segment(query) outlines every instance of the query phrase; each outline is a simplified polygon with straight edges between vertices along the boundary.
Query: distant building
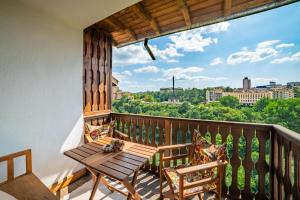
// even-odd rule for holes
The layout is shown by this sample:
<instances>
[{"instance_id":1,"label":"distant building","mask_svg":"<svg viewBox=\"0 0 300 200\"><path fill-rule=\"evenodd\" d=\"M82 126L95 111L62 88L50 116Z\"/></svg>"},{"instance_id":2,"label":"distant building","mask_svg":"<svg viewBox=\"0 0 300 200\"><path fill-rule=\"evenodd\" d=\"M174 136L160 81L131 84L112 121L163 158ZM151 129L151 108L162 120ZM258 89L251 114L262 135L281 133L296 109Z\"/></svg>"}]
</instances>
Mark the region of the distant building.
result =
<instances>
[{"instance_id":1,"label":"distant building","mask_svg":"<svg viewBox=\"0 0 300 200\"><path fill-rule=\"evenodd\" d=\"M277 84L276 82L272 81L271 82L270 80L269 85L256 86L257 89L263 89L272 88L276 88L283 87L282 84Z\"/></svg>"},{"instance_id":2,"label":"distant building","mask_svg":"<svg viewBox=\"0 0 300 200\"><path fill-rule=\"evenodd\" d=\"M249 77L245 77L243 80L243 88L244 90L248 90L251 89L251 80L247 78Z\"/></svg>"},{"instance_id":3,"label":"distant building","mask_svg":"<svg viewBox=\"0 0 300 200\"><path fill-rule=\"evenodd\" d=\"M169 93L173 92L173 88L171 87L167 88L160 88L160 92L164 92L168 93L171 92ZM174 88L175 93L177 91L182 91L185 89L178 87L176 88Z\"/></svg>"},{"instance_id":4,"label":"distant building","mask_svg":"<svg viewBox=\"0 0 300 200\"><path fill-rule=\"evenodd\" d=\"M206 103L218 101L222 96L223 91L224 93L224 88L222 87L216 87L214 88L210 88L207 90L206 91Z\"/></svg>"},{"instance_id":5,"label":"distant building","mask_svg":"<svg viewBox=\"0 0 300 200\"><path fill-rule=\"evenodd\" d=\"M295 95L293 89L289 89L284 87L280 88L273 88L271 89L273 96L272 95L273 99L285 99L294 98Z\"/></svg>"},{"instance_id":6,"label":"distant building","mask_svg":"<svg viewBox=\"0 0 300 200\"><path fill-rule=\"evenodd\" d=\"M112 99L115 100L121 99L123 96L127 96L131 99L133 98L132 94L129 92L124 92L121 90L120 90L118 86L119 80L118 80L114 77L112 77Z\"/></svg>"},{"instance_id":7,"label":"distant building","mask_svg":"<svg viewBox=\"0 0 300 200\"><path fill-rule=\"evenodd\" d=\"M287 85L287 87L291 88L294 87L300 87L300 82L288 82Z\"/></svg>"},{"instance_id":8,"label":"distant building","mask_svg":"<svg viewBox=\"0 0 300 200\"><path fill-rule=\"evenodd\" d=\"M243 89L235 89L234 91L230 92L225 92L223 87L208 88L206 92L206 103L218 101L221 97L226 96L233 96L237 98L241 104L245 104L247 105L254 104L259 100L262 98L277 99L285 99L294 98L294 91L290 87L295 87L297 86L297 82L291 82L289 87L280 85L275 83L277 82L271 81L269 85L259 86L255 88L251 88L251 83L250 78L249 80L246 76L243 80Z\"/></svg>"},{"instance_id":9,"label":"distant building","mask_svg":"<svg viewBox=\"0 0 300 200\"><path fill-rule=\"evenodd\" d=\"M243 91L225 92L221 95L226 96L232 96L236 97L239 101L239 103L247 105L254 104L259 100L262 98L268 98L272 99L273 98L273 94L271 91L265 90L241 90Z\"/></svg>"}]
</instances>

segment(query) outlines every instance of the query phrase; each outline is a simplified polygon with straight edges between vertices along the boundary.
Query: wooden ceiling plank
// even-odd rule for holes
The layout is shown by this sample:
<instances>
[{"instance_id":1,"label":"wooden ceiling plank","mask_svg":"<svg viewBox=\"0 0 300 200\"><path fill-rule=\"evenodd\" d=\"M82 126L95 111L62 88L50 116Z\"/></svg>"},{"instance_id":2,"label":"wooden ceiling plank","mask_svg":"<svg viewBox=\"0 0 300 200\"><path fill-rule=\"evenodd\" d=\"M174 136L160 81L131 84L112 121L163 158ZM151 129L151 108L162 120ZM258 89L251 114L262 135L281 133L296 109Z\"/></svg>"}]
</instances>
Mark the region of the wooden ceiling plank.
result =
<instances>
[{"instance_id":1,"label":"wooden ceiling plank","mask_svg":"<svg viewBox=\"0 0 300 200\"><path fill-rule=\"evenodd\" d=\"M136 34L134 32L130 27L127 27L116 18L114 16L110 16L112 17L108 18L109 22L113 25L111 26L114 26L119 29L124 30L125 30L125 33L126 31L128 35L130 35L133 40L137 40Z\"/></svg>"},{"instance_id":2,"label":"wooden ceiling plank","mask_svg":"<svg viewBox=\"0 0 300 200\"><path fill-rule=\"evenodd\" d=\"M160 29L156 21L146 10L140 3L138 3L133 6L134 11L142 18L143 18L148 21L151 25L154 31L157 35L160 34Z\"/></svg>"},{"instance_id":3,"label":"wooden ceiling plank","mask_svg":"<svg viewBox=\"0 0 300 200\"><path fill-rule=\"evenodd\" d=\"M232 0L224 0L224 16L230 16L232 13Z\"/></svg>"},{"instance_id":4,"label":"wooden ceiling plank","mask_svg":"<svg viewBox=\"0 0 300 200\"><path fill-rule=\"evenodd\" d=\"M185 0L177 0L177 5L178 3L179 9L180 9L182 13L187 27L191 27L192 24L190 15L188 7L186 4Z\"/></svg>"}]
</instances>

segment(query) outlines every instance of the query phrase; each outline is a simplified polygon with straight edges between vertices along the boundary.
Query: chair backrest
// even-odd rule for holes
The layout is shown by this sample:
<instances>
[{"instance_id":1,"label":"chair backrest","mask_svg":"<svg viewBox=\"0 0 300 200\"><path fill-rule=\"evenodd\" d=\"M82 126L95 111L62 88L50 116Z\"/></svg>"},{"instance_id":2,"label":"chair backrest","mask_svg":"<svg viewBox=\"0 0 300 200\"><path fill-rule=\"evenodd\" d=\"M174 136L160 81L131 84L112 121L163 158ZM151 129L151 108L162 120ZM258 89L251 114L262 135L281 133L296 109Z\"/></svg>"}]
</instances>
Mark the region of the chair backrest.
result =
<instances>
[{"instance_id":1,"label":"chair backrest","mask_svg":"<svg viewBox=\"0 0 300 200\"><path fill-rule=\"evenodd\" d=\"M16 178L14 174L15 170L14 165L14 159L23 156L25 156L26 162L26 170L25 174L33 173L32 172L32 162L31 149L28 149L26 150L14 153L0 157L0 163L5 162L7 163L7 182L13 181Z\"/></svg>"}]
</instances>

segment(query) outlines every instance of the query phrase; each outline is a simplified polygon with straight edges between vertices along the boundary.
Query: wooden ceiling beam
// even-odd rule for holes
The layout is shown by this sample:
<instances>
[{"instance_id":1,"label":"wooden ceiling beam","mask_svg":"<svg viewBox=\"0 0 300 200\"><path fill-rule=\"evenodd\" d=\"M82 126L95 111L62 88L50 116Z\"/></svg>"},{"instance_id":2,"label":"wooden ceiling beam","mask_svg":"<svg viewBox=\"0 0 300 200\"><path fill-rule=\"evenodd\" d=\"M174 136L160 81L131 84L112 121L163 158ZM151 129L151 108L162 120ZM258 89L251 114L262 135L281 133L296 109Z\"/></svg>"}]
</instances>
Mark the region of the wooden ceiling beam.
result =
<instances>
[{"instance_id":1,"label":"wooden ceiling beam","mask_svg":"<svg viewBox=\"0 0 300 200\"><path fill-rule=\"evenodd\" d=\"M136 34L134 32L130 27L127 27L116 18L114 16L110 16L112 17L106 19L107 23L108 23L116 29L118 30L122 30L126 32L127 32L128 36L129 34L130 36L133 40L137 40Z\"/></svg>"},{"instance_id":2,"label":"wooden ceiling beam","mask_svg":"<svg viewBox=\"0 0 300 200\"><path fill-rule=\"evenodd\" d=\"M228 16L232 14L232 0L224 0L224 16Z\"/></svg>"},{"instance_id":3,"label":"wooden ceiling beam","mask_svg":"<svg viewBox=\"0 0 300 200\"><path fill-rule=\"evenodd\" d=\"M161 34L160 33L160 29L156 21L146 10L140 3L138 3L136 4L132 7L135 13L146 20L150 23L152 28L157 35Z\"/></svg>"},{"instance_id":4,"label":"wooden ceiling beam","mask_svg":"<svg viewBox=\"0 0 300 200\"><path fill-rule=\"evenodd\" d=\"M184 18L185 23L187 27L191 27L192 24L189 10L187 5L185 1L186 0L177 0L177 2L178 6L181 11Z\"/></svg>"}]
</instances>

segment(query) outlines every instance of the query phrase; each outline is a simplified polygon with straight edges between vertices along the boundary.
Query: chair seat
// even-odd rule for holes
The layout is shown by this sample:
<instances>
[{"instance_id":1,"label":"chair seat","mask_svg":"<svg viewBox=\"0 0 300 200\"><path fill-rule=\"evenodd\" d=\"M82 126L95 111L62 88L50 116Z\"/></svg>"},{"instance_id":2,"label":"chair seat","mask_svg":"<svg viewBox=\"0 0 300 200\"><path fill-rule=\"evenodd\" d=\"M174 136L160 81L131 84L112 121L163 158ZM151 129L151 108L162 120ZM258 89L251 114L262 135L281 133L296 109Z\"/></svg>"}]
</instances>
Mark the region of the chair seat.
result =
<instances>
[{"instance_id":1,"label":"chair seat","mask_svg":"<svg viewBox=\"0 0 300 200\"><path fill-rule=\"evenodd\" d=\"M4 184L0 185L0 190L5 192L11 195L17 199L20 200L59 200L59 197L54 196L49 190L34 174L31 173L29 174L18 177L14 180Z\"/></svg>"},{"instance_id":2,"label":"chair seat","mask_svg":"<svg viewBox=\"0 0 300 200\"><path fill-rule=\"evenodd\" d=\"M179 190L179 176L176 171L177 169L187 167L182 165L181 166L165 168L165 173L172 182L176 189L177 190ZM183 194L185 195L183 196L188 196L194 194L205 191L214 191L216 188L216 184L214 183L210 183L212 184L207 184L203 186L200 186L184 190ZM187 183L191 183L192 181L188 180L190 179L186 177L184 179L184 185Z\"/></svg>"}]
</instances>

